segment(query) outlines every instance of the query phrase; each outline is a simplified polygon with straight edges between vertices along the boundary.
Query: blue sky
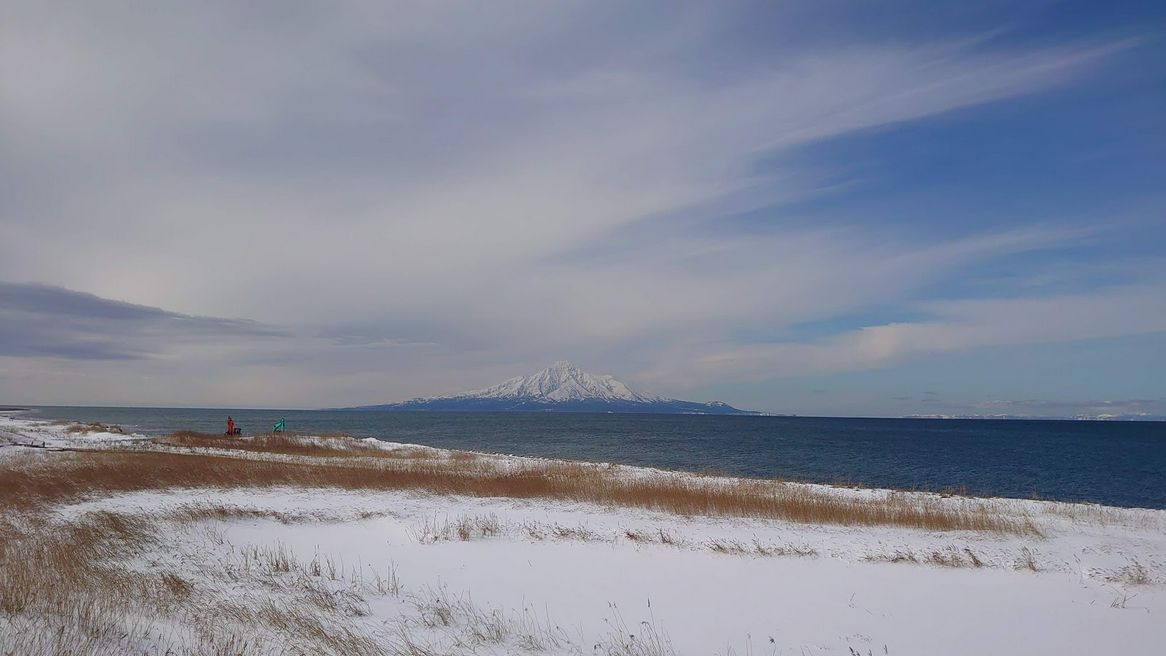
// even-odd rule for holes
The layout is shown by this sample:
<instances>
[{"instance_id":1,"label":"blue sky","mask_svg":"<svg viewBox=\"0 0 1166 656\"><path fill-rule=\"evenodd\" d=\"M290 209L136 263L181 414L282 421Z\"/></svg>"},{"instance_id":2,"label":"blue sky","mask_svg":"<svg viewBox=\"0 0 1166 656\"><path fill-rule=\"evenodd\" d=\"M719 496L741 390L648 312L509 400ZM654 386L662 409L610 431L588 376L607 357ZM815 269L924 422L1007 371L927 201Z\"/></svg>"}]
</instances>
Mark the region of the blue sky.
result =
<instances>
[{"instance_id":1,"label":"blue sky","mask_svg":"<svg viewBox=\"0 0 1166 656\"><path fill-rule=\"evenodd\" d=\"M380 3L160 3L148 11L120 1L63 8L9 1L0 37L0 402L312 407L380 402L478 388L564 358L656 393L787 413L832 415L1166 413L1166 104L1166 6L1149 2Z\"/></svg>"}]
</instances>

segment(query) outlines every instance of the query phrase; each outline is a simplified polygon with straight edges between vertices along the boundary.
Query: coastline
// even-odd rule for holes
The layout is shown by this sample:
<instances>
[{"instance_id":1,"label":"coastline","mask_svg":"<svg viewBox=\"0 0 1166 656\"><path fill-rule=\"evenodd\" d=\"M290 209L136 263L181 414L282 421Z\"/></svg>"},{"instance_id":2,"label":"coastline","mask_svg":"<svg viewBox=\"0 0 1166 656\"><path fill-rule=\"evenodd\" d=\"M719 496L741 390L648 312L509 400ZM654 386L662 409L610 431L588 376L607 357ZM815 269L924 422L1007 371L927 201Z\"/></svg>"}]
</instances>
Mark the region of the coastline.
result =
<instances>
[{"instance_id":1,"label":"coastline","mask_svg":"<svg viewBox=\"0 0 1166 656\"><path fill-rule=\"evenodd\" d=\"M147 653L164 645L195 653L216 641L250 639L253 653L279 653L278 645L294 644L323 653L715 653L912 654L939 653L1100 653L1151 651L1166 638L1158 616L1166 607L1166 511L780 483L842 500L966 509L1029 521L1036 530L933 530L885 523L809 522L722 513L675 513L658 508L527 495L452 494L418 487L393 489L262 485L177 486L92 492L50 504L36 515L55 531L110 517L152 528L151 538L104 554L100 564L144 580L169 580L188 593L170 598L166 613L128 604L110 615L100 645L110 653ZM325 467L463 468L485 477L497 469L517 473L565 464L554 460L489 455L331 437L292 436L292 442L315 454L162 444L150 437L101 432L68 433L68 427L6 416L0 422L0 440L19 436L65 450L0 448L0 469L51 476L58 458L83 466L87 458L182 457L257 466ZM677 481L693 487L737 485L741 480L595 463L586 466L615 481ZM0 645L9 648L35 628L61 628L45 613L4 614ZM192 608L223 608L248 609L205 628L177 619ZM255 619L274 600L285 625ZM10 528L32 508L8 507L4 525ZM342 642L320 642L308 623ZM13 550L5 554L4 577L13 576ZM126 626L150 626L149 637Z\"/></svg>"},{"instance_id":2,"label":"coastline","mask_svg":"<svg viewBox=\"0 0 1166 656\"><path fill-rule=\"evenodd\" d=\"M447 448L590 462L617 462L628 465L756 478L905 490L956 492L986 497L1035 498L1126 507L1166 508L1166 492L1159 474L1166 465L1166 442L1162 442L1161 424L1146 422L1023 422L980 420L865 420L768 417L764 418L514 413L345 413L250 410L83 408L45 408L27 416L62 421L99 421L154 435L167 435L178 427L217 433L229 413L247 434L268 427L285 414L288 427L310 434L340 433Z\"/></svg>"}]
</instances>

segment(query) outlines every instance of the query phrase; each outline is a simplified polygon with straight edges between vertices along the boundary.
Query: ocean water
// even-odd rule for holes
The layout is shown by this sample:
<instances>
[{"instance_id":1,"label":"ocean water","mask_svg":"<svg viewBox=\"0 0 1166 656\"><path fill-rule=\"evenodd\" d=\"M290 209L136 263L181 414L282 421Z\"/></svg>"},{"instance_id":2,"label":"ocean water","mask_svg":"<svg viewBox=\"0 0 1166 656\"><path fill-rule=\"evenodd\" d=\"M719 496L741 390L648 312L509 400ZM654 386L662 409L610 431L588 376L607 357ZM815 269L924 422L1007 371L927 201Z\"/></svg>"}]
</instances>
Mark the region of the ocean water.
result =
<instances>
[{"instance_id":1,"label":"ocean water","mask_svg":"<svg viewBox=\"0 0 1166 656\"><path fill-rule=\"evenodd\" d=\"M937 490L960 489L976 495L1050 499L1166 509L1166 422L1116 422L890 419L725 416L507 413L386 413L382 412L62 407L36 407L31 417L112 423L146 434L162 434L181 429L221 433L229 413L246 433L269 430L280 417L286 417L288 430L311 433L342 432L355 436L487 452L593 461L606 461L671 469L812 482L861 484L870 487Z\"/></svg>"}]
</instances>

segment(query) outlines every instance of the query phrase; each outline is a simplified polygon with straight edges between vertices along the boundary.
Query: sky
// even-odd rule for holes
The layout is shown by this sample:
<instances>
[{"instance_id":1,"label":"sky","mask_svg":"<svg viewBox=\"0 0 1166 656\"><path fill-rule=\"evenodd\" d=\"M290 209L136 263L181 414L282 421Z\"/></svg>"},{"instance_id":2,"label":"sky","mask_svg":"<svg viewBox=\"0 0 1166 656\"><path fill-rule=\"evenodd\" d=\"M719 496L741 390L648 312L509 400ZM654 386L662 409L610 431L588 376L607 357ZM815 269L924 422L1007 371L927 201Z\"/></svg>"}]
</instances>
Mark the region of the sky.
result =
<instances>
[{"instance_id":1,"label":"sky","mask_svg":"<svg viewBox=\"0 0 1166 656\"><path fill-rule=\"evenodd\" d=\"M1166 5L1160 2L595 2L0 2L0 403L305 408L376 403L477 389L567 358L586 371L611 374L644 391L771 412L821 415L1008 414L1166 414Z\"/></svg>"}]
</instances>

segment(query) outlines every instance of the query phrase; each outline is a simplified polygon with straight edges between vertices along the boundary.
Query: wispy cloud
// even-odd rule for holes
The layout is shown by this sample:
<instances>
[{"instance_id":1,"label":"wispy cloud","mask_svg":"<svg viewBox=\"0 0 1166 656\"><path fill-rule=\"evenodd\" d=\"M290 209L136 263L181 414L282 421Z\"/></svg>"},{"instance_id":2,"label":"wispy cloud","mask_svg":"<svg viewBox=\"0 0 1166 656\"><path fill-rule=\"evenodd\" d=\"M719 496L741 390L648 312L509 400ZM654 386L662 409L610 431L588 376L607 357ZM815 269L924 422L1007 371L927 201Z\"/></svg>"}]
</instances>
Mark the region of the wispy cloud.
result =
<instances>
[{"instance_id":1,"label":"wispy cloud","mask_svg":"<svg viewBox=\"0 0 1166 656\"><path fill-rule=\"evenodd\" d=\"M704 351L686 360L670 359L679 366L665 365L651 374L653 380L723 378L742 380L818 374L876 368L914 357L956 352L983 347L1020 344L1042 344L1130 335L1166 333L1166 298L1161 293L1162 285L1145 285L1091 294L1017 299L982 299L926 303L917 308L933 318L925 321L866 326L824 339L746 345L726 344L691 345L690 349Z\"/></svg>"}]
</instances>

